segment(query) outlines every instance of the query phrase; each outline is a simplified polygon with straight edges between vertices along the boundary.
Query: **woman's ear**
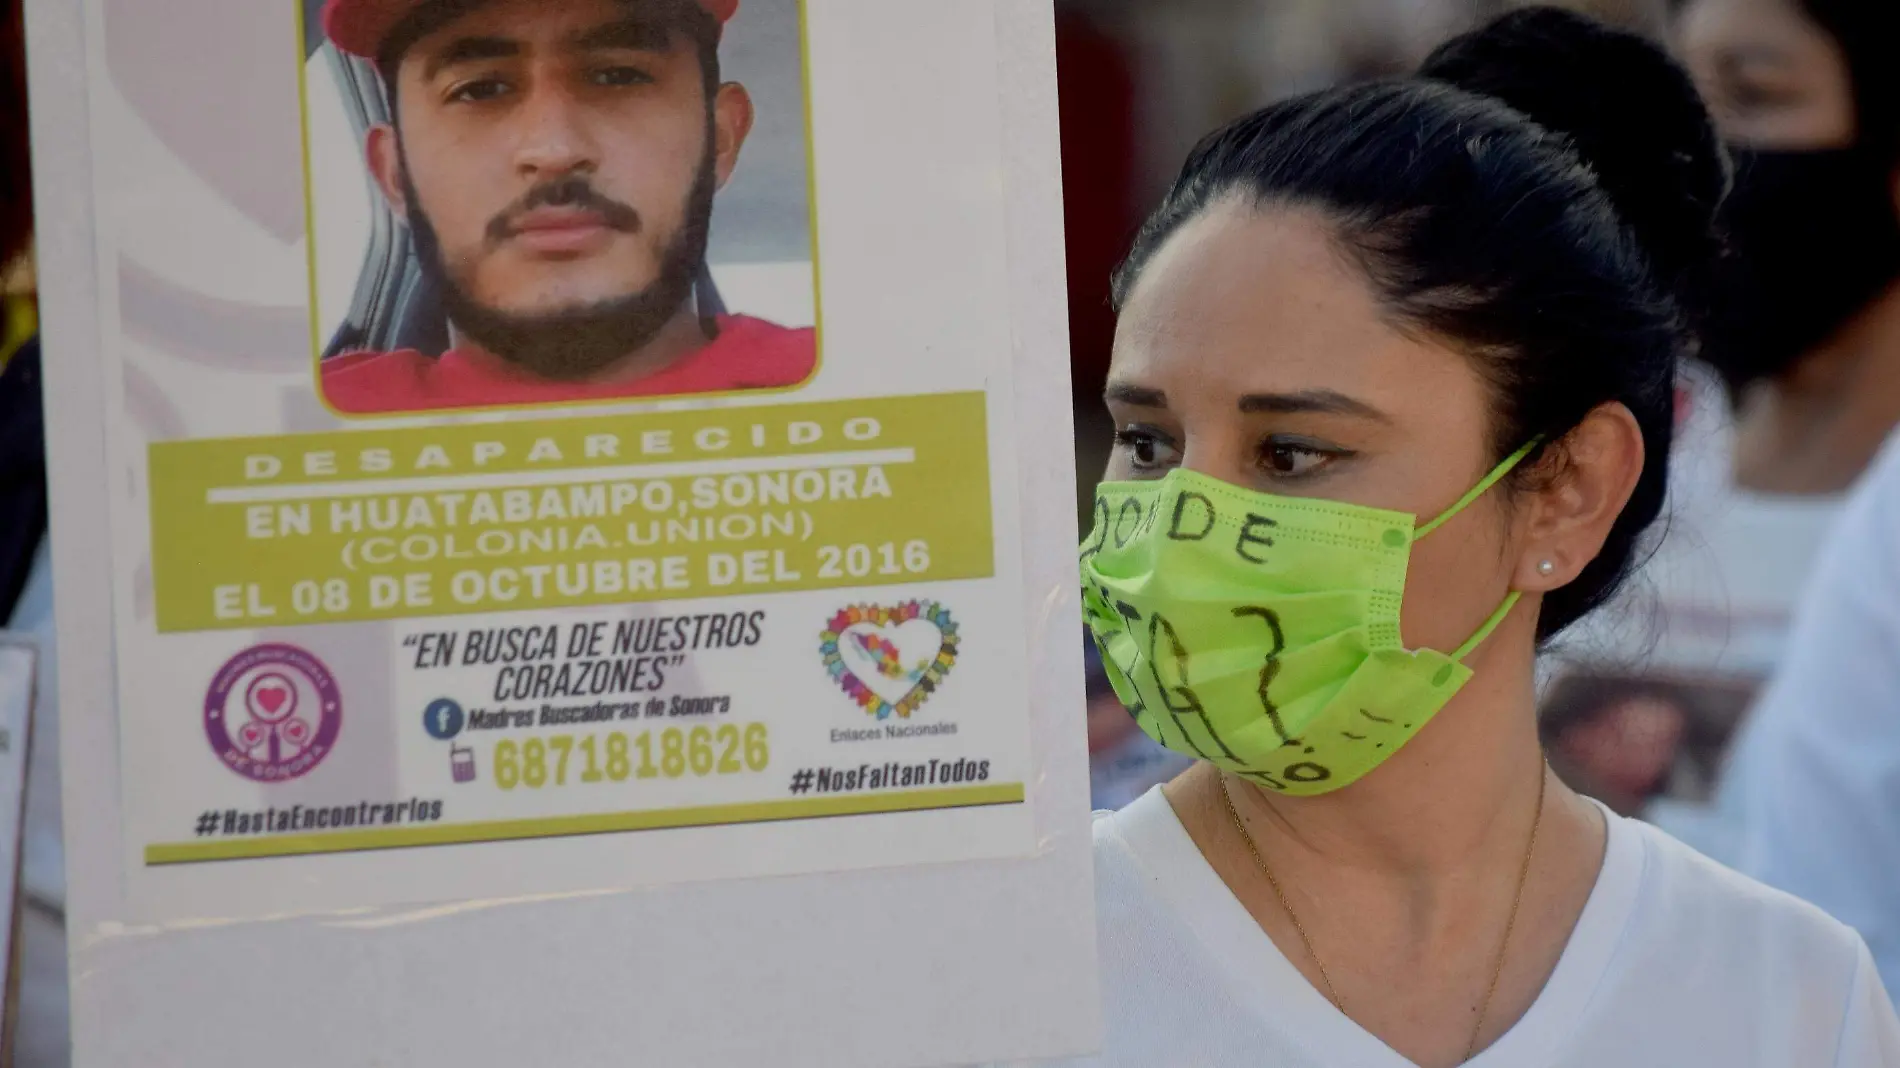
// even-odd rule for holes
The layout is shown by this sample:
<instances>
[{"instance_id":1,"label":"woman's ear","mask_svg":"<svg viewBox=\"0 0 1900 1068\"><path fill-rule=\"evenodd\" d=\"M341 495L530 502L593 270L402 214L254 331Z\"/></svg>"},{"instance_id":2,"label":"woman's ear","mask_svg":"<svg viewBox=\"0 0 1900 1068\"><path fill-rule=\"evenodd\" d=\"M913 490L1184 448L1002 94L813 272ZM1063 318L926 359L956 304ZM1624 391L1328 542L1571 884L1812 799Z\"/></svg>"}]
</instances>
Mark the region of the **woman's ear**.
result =
<instances>
[{"instance_id":1,"label":"woman's ear","mask_svg":"<svg viewBox=\"0 0 1900 1068\"><path fill-rule=\"evenodd\" d=\"M1642 431L1629 409L1620 402L1610 402L1593 409L1580 424L1548 451L1544 462L1552 468L1548 478L1527 498L1520 556L1514 576L1514 588L1527 592L1547 592L1568 584L1597 556L1640 479L1647 458Z\"/></svg>"}]
</instances>

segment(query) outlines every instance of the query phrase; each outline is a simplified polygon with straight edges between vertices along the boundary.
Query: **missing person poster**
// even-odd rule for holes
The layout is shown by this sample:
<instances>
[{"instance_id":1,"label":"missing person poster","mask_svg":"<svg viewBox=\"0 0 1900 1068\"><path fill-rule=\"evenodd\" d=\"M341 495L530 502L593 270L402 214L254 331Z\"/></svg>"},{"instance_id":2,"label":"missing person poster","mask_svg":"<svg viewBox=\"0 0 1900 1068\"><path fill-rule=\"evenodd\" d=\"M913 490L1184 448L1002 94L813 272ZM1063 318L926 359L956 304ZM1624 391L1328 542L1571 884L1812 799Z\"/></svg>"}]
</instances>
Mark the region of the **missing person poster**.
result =
<instances>
[{"instance_id":1,"label":"missing person poster","mask_svg":"<svg viewBox=\"0 0 1900 1068\"><path fill-rule=\"evenodd\" d=\"M980 65L998 44L978 5L906 5L903 18L867 19L823 0L86 0L105 389L94 415L122 489L110 504L120 811L128 911L150 921L228 918L1025 856L1035 851L1017 450L1006 220L998 97L878 74L903 63ZM177 59L204 37L252 46L240 60L193 69Z\"/></svg>"}]
</instances>

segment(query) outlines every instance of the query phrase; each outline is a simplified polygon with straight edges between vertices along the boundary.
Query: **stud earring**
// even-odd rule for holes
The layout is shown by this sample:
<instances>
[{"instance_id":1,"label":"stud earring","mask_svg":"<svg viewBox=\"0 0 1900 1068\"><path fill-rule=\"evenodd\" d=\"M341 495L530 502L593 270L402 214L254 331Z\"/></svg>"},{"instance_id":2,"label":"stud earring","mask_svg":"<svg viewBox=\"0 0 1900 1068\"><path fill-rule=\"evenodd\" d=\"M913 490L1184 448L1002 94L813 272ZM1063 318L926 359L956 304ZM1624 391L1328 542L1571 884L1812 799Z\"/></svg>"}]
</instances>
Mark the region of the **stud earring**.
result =
<instances>
[{"instance_id":1,"label":"stud earring","mask_svg":"<svg viewBox=\"0 0 1900 1068\"><path fill-rule=\"evenodd\" d=\"M1542 560L1537 566L1537 570L1540 575L1547 577L1555 573L1556 567L1552 561L1548 560Z\"/></svg>"}]
</instances>

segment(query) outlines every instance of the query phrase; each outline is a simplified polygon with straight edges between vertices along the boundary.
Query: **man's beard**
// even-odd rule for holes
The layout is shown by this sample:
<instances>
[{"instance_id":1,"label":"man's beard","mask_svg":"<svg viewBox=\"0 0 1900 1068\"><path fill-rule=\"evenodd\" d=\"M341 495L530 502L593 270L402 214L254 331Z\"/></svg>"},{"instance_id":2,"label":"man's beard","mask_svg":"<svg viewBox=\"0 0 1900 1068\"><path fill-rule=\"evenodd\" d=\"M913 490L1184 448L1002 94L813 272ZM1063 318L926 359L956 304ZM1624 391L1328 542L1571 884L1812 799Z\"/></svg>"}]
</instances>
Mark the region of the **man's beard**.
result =
<instances>
[{"instance_id":1,"label":"man's beard","mask_svg":"<svg viewBox=\"0 0 1900 1068\"><path fill-rule=\"evenodd\" d=\"M449 323L485 350L545 380L584 381L650 343L687 302L704 262L716 187L715 158L709 138L707 151L687 197L681 225L662 253L658 277L648 287L630 294L546 312L514 313L480 303L448 267L438 235L421 204L405 157L401 177L418 263L425 277L440 294ZM602 200L581 178L569 178L530 193L527 201L558 205ZM629 207L600 203L611 223L619 213L631 216L630 225L615 227L633 233L641 223ZM490 225L489 243L505 228L503 218Z\"/></svg>"}]
</instances>

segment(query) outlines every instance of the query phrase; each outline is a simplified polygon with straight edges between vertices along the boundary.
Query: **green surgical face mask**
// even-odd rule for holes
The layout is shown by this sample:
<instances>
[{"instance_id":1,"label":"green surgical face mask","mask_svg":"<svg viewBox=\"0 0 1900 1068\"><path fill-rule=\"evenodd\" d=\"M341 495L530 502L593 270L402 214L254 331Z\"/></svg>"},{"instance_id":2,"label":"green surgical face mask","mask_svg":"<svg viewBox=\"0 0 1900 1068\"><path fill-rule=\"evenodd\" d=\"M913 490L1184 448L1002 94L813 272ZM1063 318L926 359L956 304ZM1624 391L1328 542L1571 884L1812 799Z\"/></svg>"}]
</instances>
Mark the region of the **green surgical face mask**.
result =
<instances>
[{"instance_id":1,"label":"green surgical face mask","mask_svg":"<svg viewBox=\"0 0 1900 1068\"><path fill-rule=\"evenodd\" d=\"M1180 468L1154 481L1105 483L1098 489L1095 527L1080 553L1085 615L1117 694L1149 737L1172 750L1211 762L1276 792L1307 797L1342 788L1366 774L1410 740L1472 676L1461 660L1487 638L1520 598L1515 590L1463 646L1452 654L1404 648L1399 621L1411 546L1477 500L1530 454L1535 441L1503 462L1446 513L1420 527L1413 515L1323 500L1284 497L1247 490Z\"/></svg>"}]
</instances>

